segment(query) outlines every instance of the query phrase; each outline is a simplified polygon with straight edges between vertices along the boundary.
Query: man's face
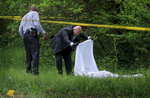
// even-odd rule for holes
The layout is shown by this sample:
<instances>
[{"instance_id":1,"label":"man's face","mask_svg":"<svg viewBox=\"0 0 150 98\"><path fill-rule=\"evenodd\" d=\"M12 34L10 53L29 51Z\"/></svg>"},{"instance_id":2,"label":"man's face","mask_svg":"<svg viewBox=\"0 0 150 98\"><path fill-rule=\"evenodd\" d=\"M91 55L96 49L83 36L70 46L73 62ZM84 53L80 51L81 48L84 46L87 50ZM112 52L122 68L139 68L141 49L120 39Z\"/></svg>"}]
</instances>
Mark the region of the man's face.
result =
<instances>
[{"instance_id":1,"label":"man's face","mask_svg":"<svg viewBox=\"0 0 150 98\"><path fill-rule=\"evenodd\" d=\"M73 28L73 34L74 36L78 36L81 32L82 29L78 27L74 27L76 28Z\"/></svg>"}]
</instances>

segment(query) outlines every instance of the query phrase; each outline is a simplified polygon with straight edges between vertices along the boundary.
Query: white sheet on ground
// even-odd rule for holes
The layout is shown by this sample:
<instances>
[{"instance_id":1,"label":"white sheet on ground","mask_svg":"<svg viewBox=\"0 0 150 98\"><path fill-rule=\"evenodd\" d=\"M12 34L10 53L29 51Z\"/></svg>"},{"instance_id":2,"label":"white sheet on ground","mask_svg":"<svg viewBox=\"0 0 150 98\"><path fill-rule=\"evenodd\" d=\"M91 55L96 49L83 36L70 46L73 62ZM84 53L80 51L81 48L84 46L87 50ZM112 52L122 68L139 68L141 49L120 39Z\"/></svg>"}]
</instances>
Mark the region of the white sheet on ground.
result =
<instances>
[{"instance_id":1,"label":"white sheet on ground","mask_svg":"<svg viewBox=\"0 0 150 98\"><path fill-rule=\"evenodd\" d=\"M83 42L78 45L76 51L75 63L74 72L75 76L79 75L82 76L94 77L101 78L105 78L110 76L111 77L133 77L131 76L138 77L143 75L141 74L129 75L125 75L119 76L118 74L114 74L110 72L105 70L99 71L96 64L93 54L93 41L91 40L87 40Z\"/></svg>"}]
</instances>

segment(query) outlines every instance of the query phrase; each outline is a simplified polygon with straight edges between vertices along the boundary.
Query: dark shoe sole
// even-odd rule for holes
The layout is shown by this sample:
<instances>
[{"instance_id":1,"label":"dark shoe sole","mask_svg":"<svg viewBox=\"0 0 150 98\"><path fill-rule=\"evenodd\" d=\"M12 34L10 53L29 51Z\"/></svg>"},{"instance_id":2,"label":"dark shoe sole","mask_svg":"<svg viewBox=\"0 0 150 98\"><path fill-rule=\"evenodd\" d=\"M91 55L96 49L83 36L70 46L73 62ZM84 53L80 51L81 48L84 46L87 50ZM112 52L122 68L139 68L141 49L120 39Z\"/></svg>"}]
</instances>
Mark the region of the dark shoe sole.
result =
<instances>
[{"instance_id":1,"label":"dark shoe sole","mask_svg":"<svg viewBox=\"0 0 150 98\"><path fill-rule=\"evenodd\" d=\"M26 73L32 73L32 71L30 70L26 70Z\"/></svg>"},{"instance_id":2,"label":"dark shoe sole","mask_svg":"<svg viewBox=\"0 0 150 98\"><path fill-rule=\"evenodd\" d=\"M39 72L34 72L31 74L35 75L39 75Z\"/></svg>"}]
</instances>

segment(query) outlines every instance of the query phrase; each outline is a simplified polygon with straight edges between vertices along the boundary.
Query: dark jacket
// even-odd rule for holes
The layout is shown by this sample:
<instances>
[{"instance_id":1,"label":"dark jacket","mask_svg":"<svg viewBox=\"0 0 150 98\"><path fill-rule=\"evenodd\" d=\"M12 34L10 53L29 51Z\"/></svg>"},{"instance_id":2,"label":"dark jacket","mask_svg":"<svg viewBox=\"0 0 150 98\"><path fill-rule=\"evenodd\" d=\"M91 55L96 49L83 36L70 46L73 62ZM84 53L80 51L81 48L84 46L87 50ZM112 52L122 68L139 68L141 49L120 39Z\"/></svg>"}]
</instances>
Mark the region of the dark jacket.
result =
<instances>
[{"instance_id":1,"label":"dark jacket","mask_svg":"<svg viewBox=\"0 0 150 98\"><path fill-rule=\"evenodd\" d=\"M50 45L54 53L55 54L65 49L70 46L71 41L72 43L73 33L73 27L75 26L70 26L66 27L60 30L55 36L55 38L54 36L50 43ZM85 33L80 33L75 39L73 42L76 43L74 42L78 42L79 44L80 40L80 37L86 39L88 39L88 35L84 34Z\"/></svg>"}]
</instances>

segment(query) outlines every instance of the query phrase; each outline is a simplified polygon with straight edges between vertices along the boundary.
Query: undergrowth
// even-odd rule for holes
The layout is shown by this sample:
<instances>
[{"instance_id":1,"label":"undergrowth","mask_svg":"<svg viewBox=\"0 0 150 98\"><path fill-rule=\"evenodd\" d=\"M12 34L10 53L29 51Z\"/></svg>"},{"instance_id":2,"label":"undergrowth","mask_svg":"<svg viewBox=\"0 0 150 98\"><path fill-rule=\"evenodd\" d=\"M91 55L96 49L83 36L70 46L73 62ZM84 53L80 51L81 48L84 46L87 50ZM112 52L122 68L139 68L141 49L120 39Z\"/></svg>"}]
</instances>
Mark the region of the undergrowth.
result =
<instances>
[{"instance_id":1,"label":"undergrowth","mask_svg":"<svg viewBox=\"0 0 150 98\"><path fill-rule=\"evenodd\" d=\"M132 71L133 70L119 69L113 71L113 69L107 68L103 65L99 66L99 70L110 70L114 72L115 73L122 75L131 75L135 73L142 73L144 77L133 77L127 78L123 77L113 78L112 77L104 78L98 79L100 78L93 78L77 76L71 75L67 76L65 70L64 65L63 68L64 73L63 75L59 75L55 67L55 60L53 56L49 57L41 57L40 60L39 71L40 69L40 74L39 76L35 76L31 74L25 72L25 52L24 47L11 47L7 48L1 48L0 51L0 97L8 97L7 94L9 90L15 90L14 97L19 98L17 97L42 98L47 98L51 97L58 98L58 97L63 98L72 98L70 97L76 98L93 97L91 98L104 97L112 97L110 98L119 97L149 97L150 85L149 69L136 69ZM53 60L50 59L53 58Z\"/></svg>"}]
</instances>

